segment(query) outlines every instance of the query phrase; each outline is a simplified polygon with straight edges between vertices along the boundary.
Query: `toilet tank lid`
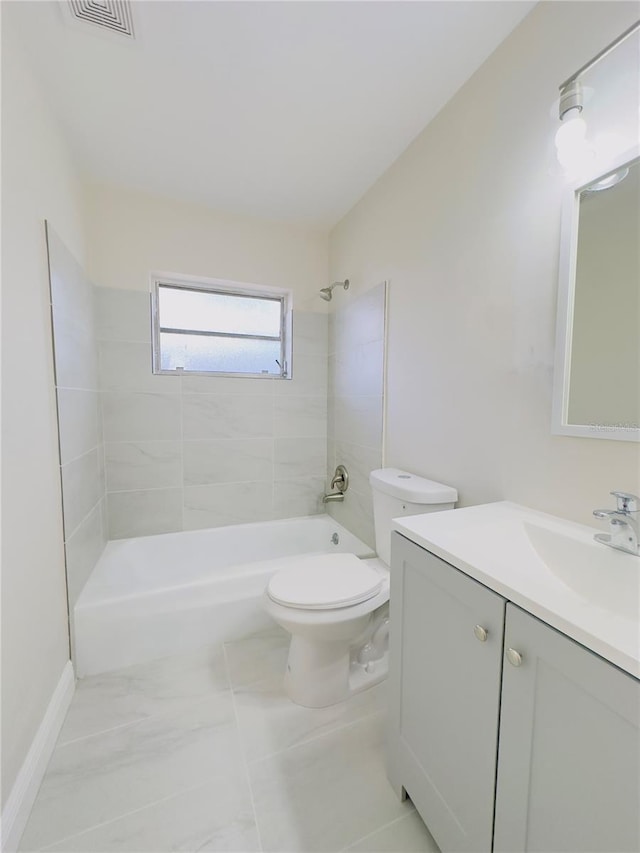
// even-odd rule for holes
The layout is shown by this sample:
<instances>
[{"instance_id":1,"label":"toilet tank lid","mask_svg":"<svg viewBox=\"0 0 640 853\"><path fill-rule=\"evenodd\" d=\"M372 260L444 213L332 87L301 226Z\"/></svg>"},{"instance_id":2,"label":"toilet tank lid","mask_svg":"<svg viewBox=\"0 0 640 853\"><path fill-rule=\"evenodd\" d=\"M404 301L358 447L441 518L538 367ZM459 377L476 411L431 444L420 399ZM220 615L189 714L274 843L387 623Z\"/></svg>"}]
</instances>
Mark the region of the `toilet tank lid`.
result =
<instances>
[{"instance_id":1,"label":"toilet tank lid","mask_svg":"<svg viewBox=\"0 0 640 853\"><path fill-rule=\"evenodd\" d=\"M394 468L384 468L371 471L370 482L373 488L392 496L411 503L422 504L455 503L458 497L456 489L452 487Z\"/></svg>"}]
</instances>

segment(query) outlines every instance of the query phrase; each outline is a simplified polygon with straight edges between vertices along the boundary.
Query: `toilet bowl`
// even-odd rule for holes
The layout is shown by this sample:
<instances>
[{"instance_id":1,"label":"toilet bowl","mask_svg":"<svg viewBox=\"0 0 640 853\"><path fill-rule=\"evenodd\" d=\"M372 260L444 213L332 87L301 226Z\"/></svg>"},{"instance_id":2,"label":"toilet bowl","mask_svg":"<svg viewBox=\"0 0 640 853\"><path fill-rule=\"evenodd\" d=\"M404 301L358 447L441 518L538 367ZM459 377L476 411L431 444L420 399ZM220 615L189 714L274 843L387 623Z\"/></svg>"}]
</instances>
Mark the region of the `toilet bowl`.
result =
<instances>
[{"instance_id":1,"label":"toilet bowl","mask_svg":"<svg viewBox=\"0 0 640 853\"><path fill-rule=\"evenodd\" d=\"M388 606L390 590L390 541L393 518L426 512L453 508L458 496L456 490L397 469L378 469L369 475L373 491L377 558L361 560L352 554L326 554L303 557L293 566L277 572L271 577L264 594L264 608L291 636L284 686L289 699L300 705L316 708L332 705L383 680L388 672Z\"/></svg>"},{"instance_id":2,"label":"toilet bowl","mask_svg":"<svg viewBox=\"0 0 640 853\"><path fill-rule=\"evenodd\" d=\"M371 659L360 665L357 654L370 638L374 614L389 601L389 572L379 559L361 560L352 554L330 554L303 558L295 566L276 573L270 580L265 593L265 608L275 621L292 635L284 680L285 692L296 704L316 708L331 705L382 680L386 674L386 667Z\"/></svg>"}]
</instances>

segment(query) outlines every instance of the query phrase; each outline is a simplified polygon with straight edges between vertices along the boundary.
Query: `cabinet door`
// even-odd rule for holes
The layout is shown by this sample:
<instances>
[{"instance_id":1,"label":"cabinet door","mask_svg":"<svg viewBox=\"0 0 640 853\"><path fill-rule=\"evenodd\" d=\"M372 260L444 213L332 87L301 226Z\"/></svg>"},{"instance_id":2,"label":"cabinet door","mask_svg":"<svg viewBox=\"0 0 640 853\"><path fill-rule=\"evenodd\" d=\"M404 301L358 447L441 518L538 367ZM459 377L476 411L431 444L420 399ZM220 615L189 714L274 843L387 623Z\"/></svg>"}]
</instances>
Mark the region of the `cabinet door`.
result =
<instances>
[{"instance_id":1,"label":"cabinet door","mask_svg":"<svg viewBox=\"0 0 640 853\"><path fill-rule=\"evenodd\" d=\"M640 739L640 682L511 603L507 609L497 792L495 838L495 851L554 851L617 853L640 850ZM520 654L522 663L514 667L509 661L510 657L518 664L509 648Z\"/></svg>"},{"instance_id":2,"label":"cabinet door","mask_svg":"<svg viewBox=\"0 0 640 853\"><path fill-rule=\"evenodd\" d=\"M486 853L491 849L493 821L500 686L505 600L438 558L395 533L392 542L390 666L390 721L388 763L389 778L399 796L406 790L442 851L470 851ZM477 625L486 632L486 640L478 639L474 631Z\"/></svg>"}]
</instances>

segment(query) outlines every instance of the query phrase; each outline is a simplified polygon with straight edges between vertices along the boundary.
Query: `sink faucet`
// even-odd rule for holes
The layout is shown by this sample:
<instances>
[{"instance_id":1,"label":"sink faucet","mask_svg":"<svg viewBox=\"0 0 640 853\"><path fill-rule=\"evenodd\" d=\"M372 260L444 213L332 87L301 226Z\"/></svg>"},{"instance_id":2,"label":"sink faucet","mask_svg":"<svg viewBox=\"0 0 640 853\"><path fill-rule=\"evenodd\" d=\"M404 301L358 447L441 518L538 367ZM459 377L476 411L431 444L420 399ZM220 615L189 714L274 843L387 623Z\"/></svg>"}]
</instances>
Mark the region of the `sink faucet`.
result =
<instances>
[{"instance_id":1,"label":"sink faucet","mask_svg":"<svg viewBox=\"0 0 640 853\"><path fill-rule=\"evenodd\" d=\"M640 498L632 494L619 491L613 491L609 493L617 499L617 506L616 510L602 509L593 510L593 515L598 518L608 519L611 532L610 534L597 534L593 537L600 542L616 549L640 556L639 534Z\"/></svg>"}]
</instances>

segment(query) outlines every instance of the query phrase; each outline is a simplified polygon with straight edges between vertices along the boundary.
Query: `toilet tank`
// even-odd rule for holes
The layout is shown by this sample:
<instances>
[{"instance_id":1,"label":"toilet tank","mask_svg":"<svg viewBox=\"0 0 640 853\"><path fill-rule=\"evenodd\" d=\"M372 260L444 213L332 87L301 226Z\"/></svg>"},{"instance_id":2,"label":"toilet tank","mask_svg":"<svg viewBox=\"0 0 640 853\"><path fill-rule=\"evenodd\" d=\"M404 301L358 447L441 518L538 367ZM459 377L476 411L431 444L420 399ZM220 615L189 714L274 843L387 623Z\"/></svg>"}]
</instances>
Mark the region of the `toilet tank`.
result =
<instances>
[{"instance_id":1,"label":"toilet tank","mask_svg":"<svg viewBox=\"0 0 640 853\"><path fill-rule=\"evenodd\" d=\"M385 564L390 565L391 523L393 518L430 512L453 509L458 496L455 488L394 468L376 469L369 474L373 497L376 550L379 557Z\"/></svg>"}]
</instances>

